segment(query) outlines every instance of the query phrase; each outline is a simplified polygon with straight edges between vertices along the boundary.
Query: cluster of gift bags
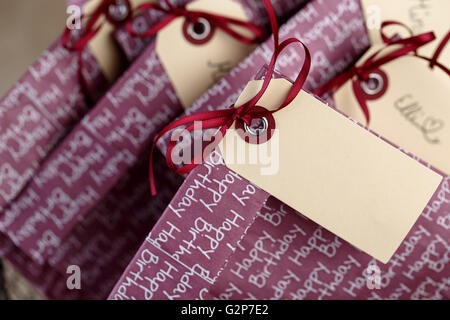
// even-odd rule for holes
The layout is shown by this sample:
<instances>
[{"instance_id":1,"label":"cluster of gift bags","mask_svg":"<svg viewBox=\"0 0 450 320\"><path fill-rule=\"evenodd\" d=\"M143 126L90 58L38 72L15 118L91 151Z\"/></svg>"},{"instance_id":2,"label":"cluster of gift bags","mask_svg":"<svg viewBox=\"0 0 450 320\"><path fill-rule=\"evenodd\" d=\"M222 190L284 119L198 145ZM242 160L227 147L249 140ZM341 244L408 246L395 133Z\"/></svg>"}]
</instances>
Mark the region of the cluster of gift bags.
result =
<instances>
[{"instance_id":1,"label":"cluster of gift bags","mask_svg":"<svg viewBox=\"0 0 450 320\"><path fill-rule=\"evenodd\" d=\"M397 189L410 181L393 185L392 202L408 199L406 192L417 192L417 199L403 211L423 211L420 217L405 216L402 237L385 265L372 256L378 251L347 230L333 229L336 224L314 216L317 203L310 200L312 216L297 207L297 202L282 198L244 173L231 169L218 149L187 175L179 176L167 168L164 155L171 150L171 134L165 134L158 142L158 151L150 152L155 137L177 117L193 116L215 110L226 110L237 101L249 81L265 78L274 66L268 65L276 48L269 30L276 31L267 11L268 1L248 0L223 0L219 6L211 0L113 1L71 1L83 10L81 30L67 30L0 102L0 205L0 253L49 299L283 299L446 299L449 294L448 242L450 190L448 178L440 178L447 168L435 159L443 156L442 151L412 151L411 157L405 156L401 139L380 131L376 125L368 141L394 159L393 168L407 166L420 186L402 192ZM291 37L301 39L311 54L300 47L289 47L278 57L274 82L294 80L302 65L310 59L311 67L302 89L322 95L334 115L364 135L366 131L342 113L358 118L347 107L347 100L329 92L337 88L328 84L356 67L372 50L408 36L394 34L384 42L375 43L367 14L375 1L341 0L331 1L271 0L271 6L280 25L279 36L283 39ZM413 53L428 58L434 74L445 70L445 49L424 51L431 46L438 47L449 28L441 28L442 20L432 15L437 38ZM445 147L445 132L433 118L420 133L432 137L438 132ZM363 200L374 200L369 206L378 208L379 194L369 198L370 190L360 190ZM70 285L73 265L81 272L80 287ZM158 195L151 195L148 177L153 173L158 186ZM448 76L437 74L433 81L448 86ZM372 219L373 229L395 233L383 228L383 222ZM410 158L416 155L430 163L427 167ZM338 198L345 198L348 186L343 185ZM357 145L363 154L371 146ZM392 219L393 224L402 224L402 219ZM387 13L383 20L395 19ZM407 179L400 173L396 180ZM330 157L326 166L334 166ZM379 114L371 111L372 120Z\"/></svg>"}]
</instances>

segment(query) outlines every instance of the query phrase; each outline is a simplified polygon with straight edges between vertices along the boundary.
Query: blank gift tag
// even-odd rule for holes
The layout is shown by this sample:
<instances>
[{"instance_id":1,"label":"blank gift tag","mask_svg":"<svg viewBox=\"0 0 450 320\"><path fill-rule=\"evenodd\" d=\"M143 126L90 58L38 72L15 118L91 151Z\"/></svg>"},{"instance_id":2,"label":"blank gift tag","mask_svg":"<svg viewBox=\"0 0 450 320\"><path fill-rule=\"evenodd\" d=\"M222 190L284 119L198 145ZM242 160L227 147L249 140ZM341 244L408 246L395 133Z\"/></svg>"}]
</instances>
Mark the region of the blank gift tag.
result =
<instances>
[{"instance_id":1,"label":"blank gift tag","mask_svg":"<svg viewBox=\"0 0 450 320\"><path fill-rule=\"evenodd\" d=\"M113 33L115 29L114 25L110 23L105 19L102 27L93 39L88 44L89 48L96 59L100 67L106 78L110 83L114 83L125 69L125 61L119 48L113 36ZM100 4L102 0L91 0L84 6L83 11L86 17L93 13ZM145 2L149 2L148 0L130 0L130 3L133 8ZM156 1L149 1L154 2Z\"/></svg>"},{"instance_id":2,"label":"blank gift tag","mask_svg":"<svg viewBox=\"0 0 450 320\"><path fill-rule=\"evenodd\" d=\"M375 45L382 43L379 28L382 21L397 21L403 23L411 29L415 35L431 31L435 33L437 39L431 43L418 50L420 54L431 57L437 47L438 43L450 30L450 24L448 16L450 11L450 1L446 0L397 0L393 1L383 0L361 0L361 3L365 17L371 43ZM410 36L404 28L397 26L392 26L389 30L388 34L393 35L397 33L405 37ZM446 65L450 65L450 51L441 53L440 62Z\"/></svg>"},{"instance_id":3,"label":"blank gift tag","mask_svg":"<svg viewBox=\"0 0 450 320\"><path fill-rule=\"evenodd\" d=\"M380 97L368 100L367 104L370 114L369 128L395 144L419 157L445 173L450 175L450 109L448 103L450 99L450 79L446 73L437 67L430 69L428 61L409 55L397 59L379 68L386 77L383 83L386 90ZM334 96L336 107L344 113L364 124L365 118L353 91L351 81L349 81L337 91ZM378 47L374 46L366 56L376 51ZM365 61L365 57L360 61Z\"/></svg>"},{"instance_id":4,"label":"blank gift tag","mask_svg":"<svg viewBox=\"0 0 450 320\"><path fill-rule=\"evenodd\" d=\"M417 162L304 91L301 91L290 105L274 114L276 130L268 142L261 144L250 144L245 142L234 128L228 132L220 146L226 165L231 169L325 228L386 264L411 228L442 180L441 176ZM291 87L291 83L283 79L273 80L258 105L271 110L279 106ZM263 81L253 81L248 84L236 105L241 105L255 96L261 87ZM236 153L252 156L253 161L239 162L234 160Z\"/></svg>"},{"instance_id":5,"label":"blank gift tag","mask_svg":"<svg viewBox=\"0 0 450 320\"><path fill-rule=\"evenodd\" d=\"M184 37L183 29L185 21L185 17L179 17L172 22L158 33L156 43L156 51L174 87L181 102L185 109L189 108L203 93L224 76L253 51L255 45L246 44L234 38L220 29L215 27L213 37L203 44L194 44ZM189 10L206 12L246 21L247 17L241 4L235 1L229 0L214 1L210 0L198 0L186 5ZM247 30L230 26L240 33L246 35L251 35Z\"/></svg>"}]
</instances>

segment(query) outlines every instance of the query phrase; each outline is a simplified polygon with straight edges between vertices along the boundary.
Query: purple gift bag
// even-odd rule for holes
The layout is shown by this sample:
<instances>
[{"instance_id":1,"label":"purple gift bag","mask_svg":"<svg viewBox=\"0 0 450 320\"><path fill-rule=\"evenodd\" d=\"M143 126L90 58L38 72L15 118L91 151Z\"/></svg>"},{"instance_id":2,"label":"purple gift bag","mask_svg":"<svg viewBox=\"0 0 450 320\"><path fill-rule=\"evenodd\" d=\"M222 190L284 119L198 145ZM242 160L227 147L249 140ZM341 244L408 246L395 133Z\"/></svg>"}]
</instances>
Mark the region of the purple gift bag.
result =
<instances>
[{"instance_id":1,"label":"purple gift bag","mask_svg":"<svg viewBox=\"0 0 450 320\"><path fill-rule=\"evenodd\" d=\"M159 178L172 183L167 183L156 198L148 199L149 189L147 175L142 174L148 166L147 161L139 161L121 180L117 185L86 218L79 222L67 237L57 244L57 248L51 257L43 264L38 264L12 243L10 239L2 235L0 239L0 254L6 259L40 291L46 297L52 299L105 299L140 245L147 235L147 228L155 224L159 216L154 212L162 212L169 202L180 184L180 178L165 169L165 164L162 157L158 157L156 162ZM82 279L82 286L80 290L67 290L66 283L68 276L67 271L69 266L76 266L80 268ZM46 240L51 242L52 238Z\"/></svg>"},{"instance_id":2,"label":"purple gift bag","mask_svg":"<svg viewBox=\"0 0 450 320\"><path fill-rule=\"evenodd\" d=\"M154 49L155 43L152 43L136 62L113 87L97 105L82 120L44 163L21 197L29 200L26 206L15 206L6 210L0 218L0 230L8 235L16 245L37 262L41 263L51 256L60 241L69 234L70 230L113 188L126 171L135 164L139 156L145 153L155 135L183 109L166 73ZM54 241L44 241L51 236Z\"/></svg>"},{"instance_id":3,"label":"purple gift bag","mask_svg":"<svg viewBox=\"0 0 450 320\"><path fill-rule=\"evenodd\" d=\"M448 299L450 295L450 282L448 231L450 227L450 178L444 179L414 226L388 263L384 265L326 230L247 181L226 167L219 153L215 151L206 162L190 173L162 216L145 241L110 295L110 299L222 299L226 300L249 299Z\"/></svg>"},{"instance_id":4,"label":"purple gift bag","mask_svg":"<svg viewBox=\"0 0 450 320\"><path fill-rule=\"evenodd\" d=\"M83 115L88 111L90 106L86 104L85 96L80 86L77 72L78 64L77 53L65 50L59 40L54 43L0 101L0 210L4 211L9 203L17 197L33 176L43 161L57 143ZM107 87L107 83L95 59L88 50L84 54L84 75L93 95L97 98L103 94Z\"/></svg>"},{"instance_id":5,"label":"purple gift bag","mask_svg":"<svg viewBox=\"0 0 450 320\"><path fill-rule=\"evenodd\" d=\"M257 213L269 195L255 187L225 167L220 161L210 160L206 165L198 167L190 174L116 286L109 298L114 299L181 299L196 298L209 299L214 297L209 294L210 289L217 280L248 229L253 223ZM310 50L313 58L313 64L307 84L309 89L313 89L350 65L362 54L369 44L360 7L358 1L332 2L313 1L283 26L280 31L282 37L295 36L299 34ZM244 62L204 95L187 113L194 113L219 108L227 108L234 103L247 83L272 54L273 48L269 40L261 46ZM295 74L303 59L303 52L292 47L285 58L281 57L277 67L280 71L290 76Z\"/></svg>"},{"instance_id":6,"label":"purple gift bag","mask_svg":"<svg viewBox=\"0 0 450 320\"><path fill-rule=\"evenodd\" d=\"M0 101L0 211L3 212L8 209L8 205L19 196L61 139L67 135L71 130L105 93L110 86L98 62L88 47L69 49L65 49L65 36L53 43ZM69 45L81 37L78 30L70 32L72 39L68 41ZM160 20L149 19L148 24L155 23ZM78 6L84 5L86 1L77 1ZM78 59L81 51L82 58Z\"/></svg>"},{"instance_id":7,"label":"purple gift bag","mask_svg":"<svg viewBox=\"0 0 450 320\"><path fill-rule=\"evenodd\" d=\"M211 287L210 294L220 299L365 299L438 299L448 299L450 295L450 271L448 267L450 248L448 233L450 226L450 179L448 176L442 184L389 263L384 265L302 216L273 197L260 209L253 224L242 238L236 251L231 257L216 283Z\"/></svg>"},{"instance_id":8,"label":"purple gift bag","mask_svg":"<svg viewBox=\"0 0 450 320\"><path fill-rule=\"evenodd\" d=\"M67 279L66 268L71 265L78 265L86 276L86 284L77 297L89 299L98 299L106 297L153 225L181 183L179 178L170 173L161 159L161 180L167 182L161 195L150 200L148 186L148 147L155 134L181 111L181 106L165 72L154 50L154 44L150 44L143 54L99 103L96 107L92 109L46 160L33 180L19 198L9 206L0 219L0 228L9 244L14 244L11 257L25 259L27 265L16 264L17 268L27 274L27 268L51 270L56 279ZM40 282L40 277L27 277L48 296L55 298L73 298L72 294L66 296L65 281L61 286L61 291L52 292L46 281ZM298 7L303 1L292 1L286 8Z\"/></svg>"}]
</instances>

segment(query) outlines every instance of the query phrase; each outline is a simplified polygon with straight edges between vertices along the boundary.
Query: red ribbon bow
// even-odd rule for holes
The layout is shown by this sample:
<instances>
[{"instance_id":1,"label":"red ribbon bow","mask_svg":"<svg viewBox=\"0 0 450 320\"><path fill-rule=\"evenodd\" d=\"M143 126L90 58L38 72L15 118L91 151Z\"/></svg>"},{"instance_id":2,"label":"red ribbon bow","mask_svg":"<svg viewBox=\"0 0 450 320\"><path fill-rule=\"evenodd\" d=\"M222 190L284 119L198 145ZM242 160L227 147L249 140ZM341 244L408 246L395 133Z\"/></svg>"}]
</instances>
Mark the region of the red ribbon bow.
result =
<instances>
[{"instance_id":1,"label":"red ribbon bow","mask_svg":"<svg viewBox=\"0 0 450 320\"><path fill-rule=\"evenodd\" d=\"M321 87L315 90L314 94L321 96L326 93L335 91L348 81L352 79L352 87L356 98L366 118L367 124L370 122L370 113L367 104L368 98L364 91L362 84L367 84L372 74L378 70L381 66L399 58L408 55L412 53L416 57L429 61L431 69L436 66L440 68L450 76L450 70L437 61L440 54L448 41L450 37L450 32L440 44L436 52L432 58L428 58L420 55L416 52L419 48L435 40L435 36L433 32L429 32L403 39L397 37L389 38L384 34L383 29L390 25L399 25L405 27L412 35L412 31L408 27L401 23L393 21L387 21L382 23L380 31L382 39L386 46L377 51L371 55L359 66L355 66L330 81ZM390 48L398 46L398 48L390 51L386 55L381 55L386 49Z\"/></svg>"},{"instance_id":2,"label":"red ribbon bow","mask_svg":"<svg viewBox=\"0 0 450 320\"><path fill-rule=\"evenodd\" d=\"M276 16L273 8L269 0L263 0L269 15L270 21L274 36L274 52L265 77L261 90L248 102L237 108L233 104L229 109L206 112L184 117L167 126L157 137L151 149L150 164L150 183L152 195L157 193L155 185L155 181L153 169L153 154L155 150L157 142L168 132L176 128L188 126L184 129L190 132L194 131L194 125L196 121L201 122L202 129L218 129L218 131L210 143L203 148L201 154L197 154L191 162L178 169L174 163L172 157L172 153L174 148L177 144L181 134L176 135L171 141L168 147L166 155L166 161L170 170L181 175L188 173L191 171L208 156L208 150L211 151L215 149L235 121L241 121L250 126L253 119L258 119L273 114L289 105L295 98L303 87L309 73L311 62L311 57L308 49L299 39L289 38L279 44L279 31ZM284 49L294 43L300 44L304 47L305 53L305 59L301 71L295 81L287 96L281 105L277 109L270 111L256 105L267 89L273 76L277 60Z\"/></svg>"},{"instance_id":3,"label":"red ribbon bow","mask_svg":"<svg viewBox=\"0 0 450 320\"><path fill-rule=\"evenodd\" d=\"M170 3L169 0L164 0L167 8L157 3L146 3L142 4L136 8L136 11L143 10L156 10L167 14L168 16L155 25L148 29L146 32L140 33L135 32L133 28L133 21L129 20L127 23L127 30L131 35L143 38L155 35L157 33L175 19L179 17L185 17L187 23L192 23L194 24L201 19L205 19L210 23L212 27L216 27L221 29L234 38L244 43L256 43L262 41L264 37L262 30L254 24L244 21L215 14L205 12L188 10L185 6L179 8ZM243 27L250 31L253 35L253 37L248 37L233 30L231 26ZM204 41L196 42L188 38L192 42L199 44L204 43Z\"/></svg>"}]
</instances>

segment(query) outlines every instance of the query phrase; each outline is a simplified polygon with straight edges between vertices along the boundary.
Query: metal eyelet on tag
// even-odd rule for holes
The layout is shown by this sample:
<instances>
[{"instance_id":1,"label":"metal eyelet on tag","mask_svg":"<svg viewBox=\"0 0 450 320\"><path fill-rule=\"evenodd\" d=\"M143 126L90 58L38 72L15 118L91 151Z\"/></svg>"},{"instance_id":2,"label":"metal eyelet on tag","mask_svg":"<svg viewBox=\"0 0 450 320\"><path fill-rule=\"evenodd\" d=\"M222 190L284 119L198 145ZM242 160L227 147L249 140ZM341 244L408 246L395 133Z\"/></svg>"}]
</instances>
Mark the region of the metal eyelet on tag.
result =
<instances>
[{"instance_id":1,"label":"metal eyelet on tag","mask_svg":"<svg viewBox=\"0 0 450 320\"><path fill-rule=\"evenodd\" d=\"M248 126L245 122L244 124L244 128L246 132L253 136L259 137L263 135L267 132L269 126L267 118L264 117L260 119L262 126L262 128L254 128L250 126Z\"/></svg>"},{"instance_id":2,"label":"metal eyelet on tag","mask_svg":"<svg viewBox=\"0 0 450 320\"><path fill-rule=\"evenodd\" d=\"M267 113L267 110L261 107L254 107L261 109L265 112L265 116L258 119L252 119L254 121L256 120L260 123L252 123L258 126L248 125L243 121L237 121L236 125L236 129L238 134L242 139L248 143L253 144L261 144L266 142L270 140L273 135L276 126L274 118L271 113Z\"/></svg>"},{"instance_id":3,"label":"metal eyelet on tag","mask_svg":"<svg viewBox=\"0 0 450 320\"><path fill-rule=\"evenodd\" d=\"M379 93L382 89L384 85L384 81L382 77L382 76L377 73L370 73L369 76L369 80L361 83L361 86L364 92L369 95L375 95ZM370 80L371 81L375 83L375 87L371 87L369 84Z\"/></svg>"},{"instance_id":4,"label":"metal eyelet on tag","mask_svg":"<svg viewBox=\"0 0 450 320\"><path fill-rule=\"evenodd\" d=\"M206 19L201 17L195 22L193 22L186 20L183 27L183 31L186 38L191 42L195 44L202 44L206 43L213 37L214 33L214 26Z\"/></svg>"},{"instance_id":5,"label":"metal eyelet on tag","mask_svg":"<svg viewBox=\"0 0 450 320\"><path fill-rule=\"evenodd\" d=\"M118 0L113 4L109 5L108 10L108 18L111 22L115 22L116 23L121 22L127 19L130 14L131 10L131 9L129 1L125 0Z\"/></svg>"},{"instance_id":6,"label":"metal eyelet on tag","mask_svg":"<svg viewBox=\"0 0 450 320\"><path fill-rule=\"evenodd\" d=\"M387 76L383 71L379 70L375 70L369 74L369 79L360 83L361 88L367 100L375 100L381 97L386 91L388 87L388 80Z\"/></svg>"}]
</instances>

